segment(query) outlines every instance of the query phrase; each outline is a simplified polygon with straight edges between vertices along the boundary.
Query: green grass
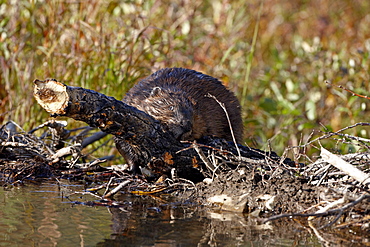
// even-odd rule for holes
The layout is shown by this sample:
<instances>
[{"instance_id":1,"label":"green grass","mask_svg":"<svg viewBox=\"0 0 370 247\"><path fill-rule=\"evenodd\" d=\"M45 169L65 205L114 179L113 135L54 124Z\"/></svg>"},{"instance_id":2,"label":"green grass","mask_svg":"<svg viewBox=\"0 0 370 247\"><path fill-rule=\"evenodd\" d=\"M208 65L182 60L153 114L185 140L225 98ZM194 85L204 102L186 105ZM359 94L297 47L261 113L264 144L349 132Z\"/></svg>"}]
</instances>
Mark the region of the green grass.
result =
<instances>
[{"instance_id":1,"label":"green grass","mask_svg":"<svg viewBox=\"0 0 370 247\"><path fill-rule=\"evenodd\" d=\"M34 79L55 78L70 85L86 87L120 99L136 81L160 68L177 66L195 69L221 79L242 101L246 144L258 148L268 148L267 143L280 154L289 146L305 143L314 130L336 130L357 122L366 122L369 105L368 100L352 96L344 90L326 85L325 79L337 85L343 85L362 94L369 94L370 17L368 13L370 1L334 0L298 1L264 1L259 18L260 1L202 1L198 0L186 1L0 1L0 121L13 120L28 130L48 119L48 114L39 107L32 96L32 83ZM359 127L347 133L367 137L369 131L364 127ZM329 142L332 148L345 152L354 147L344 147ZM311 145L306 152L312 154L317 150ZM72 120L67 120L73 127L77 124Z\"/></svg>"}]
</instances>

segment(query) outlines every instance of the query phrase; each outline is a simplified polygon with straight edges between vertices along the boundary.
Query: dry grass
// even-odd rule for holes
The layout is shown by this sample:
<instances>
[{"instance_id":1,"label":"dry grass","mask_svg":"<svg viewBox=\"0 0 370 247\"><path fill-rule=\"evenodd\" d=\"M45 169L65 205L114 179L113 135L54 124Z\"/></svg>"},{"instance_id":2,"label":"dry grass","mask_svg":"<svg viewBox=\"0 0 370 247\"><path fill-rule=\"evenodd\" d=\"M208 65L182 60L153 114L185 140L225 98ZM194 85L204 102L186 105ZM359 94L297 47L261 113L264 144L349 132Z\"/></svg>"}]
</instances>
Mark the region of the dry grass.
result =
<instances>
[{"instance_id":1,"label":"dry grass","mask_svg":"<svg viewBox=\"0 0 370 247\"><path fill-rule=\"evenodd\" d=\"M354 97L340 89L328 86L324 81L328 80L335 84L343 85L365 95L370 89L369 81L370 23L370 2L345 0L283 1L265 0L258 20L260 1L202 1L196 0L166 1L0 1L0 121L13 120L28 130L45 121L49 117L36 103L32 96L32 81L36 78L42 79L53 77L70 85L86 87L119 98L140 78L162 67L178 66L195 69L221 79L236 93L243 104L246 143L256 148L267 148L266 143L270 138L272 149L281 154L285 147L306 142L313 130L336 130L354 123L365 121L369 105L368 100ZM363 127L350 130L350 134L367 136L369 131ZM354 145L343 146L334 146L340 151L357 150ZM257 34L254 44L253 39L256 30Z\"/></svg>"}]
</instances>

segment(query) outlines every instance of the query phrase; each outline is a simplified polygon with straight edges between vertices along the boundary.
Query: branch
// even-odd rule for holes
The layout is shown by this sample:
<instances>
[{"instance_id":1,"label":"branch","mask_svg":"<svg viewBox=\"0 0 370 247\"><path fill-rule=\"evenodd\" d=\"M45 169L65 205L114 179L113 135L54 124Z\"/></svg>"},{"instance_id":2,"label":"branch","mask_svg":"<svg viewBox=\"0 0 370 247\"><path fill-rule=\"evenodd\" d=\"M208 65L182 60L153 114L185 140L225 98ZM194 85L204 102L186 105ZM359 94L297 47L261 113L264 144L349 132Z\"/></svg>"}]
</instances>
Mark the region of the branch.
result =
<instances>
[{"instance_id":1,"label":"branch","mask_svg":"<svg viewBox=\"0 0 370 247\"><path fill-rule=\"evenodd\" d=\"M71 87L61 83L53 79L48 79L44 81L34 80L34 96L40 105L53 116L65 116L85 122L91 126L100 128L104 132L114 135L115 142L118 149L133 169L150 164L150 168L156 172L161 173L167 172L175 162L171 158L181 162L175 164L186 170L190 170L191 162L184 165L187 161L180 155L171 155L185 147L180 142L175 139L171 133L165 131L161 124L149 115L133 107L113 98L94 91L78 87Z\"/></svg>"},{"instance_id":2,"label":"branch","mask_svg":"<svg viewBox=\"0 0 370 247\"><path fill-rule=\"evenodd\" d=\"M263 224L269 221L275 220L288 217L320 217L328 216L336 214L340 214L349 209L353 207L362 201L370 198L370 195L363 193L362 195L353 201L347 204L340 208L329 210L324 212L308 213L309 214L300 213L282 214L273 216L263 220Z\"/></svg>"},{"instance_id":3,"label":"branch","mask_svg":"<svg viewBox=\"0 0 370 247\"><path fill-rule=\"evenodd\" d=\"M321 156L323 160L334 166L338 169L350 176L362 184L366 185L364 186L369 186L370 182L370 178L369 175L363 172L350 164L342 159L338 156L331 153L329 151L322 147L321 150Z\"/></svg>"}]
</instances>

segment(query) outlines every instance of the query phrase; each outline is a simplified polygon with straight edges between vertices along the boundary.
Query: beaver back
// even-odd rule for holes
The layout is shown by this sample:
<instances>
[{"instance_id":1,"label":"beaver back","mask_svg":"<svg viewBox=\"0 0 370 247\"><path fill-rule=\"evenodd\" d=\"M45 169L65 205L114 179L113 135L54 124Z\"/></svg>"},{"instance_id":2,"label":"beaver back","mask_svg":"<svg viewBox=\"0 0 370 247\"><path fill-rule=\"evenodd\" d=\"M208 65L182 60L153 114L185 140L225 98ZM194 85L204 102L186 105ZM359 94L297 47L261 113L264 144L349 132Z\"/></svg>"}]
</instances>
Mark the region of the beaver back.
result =
<instances>
[{"instance_id":1,"label":"beaver back","mask_svg":"<svg viewBox=\"0 0 370 247\"><path fill-rule=\"evenodd\" d=\"M217 79L193 70L181 68L166 68L158 71L137 83L125 96L123 101L147 113L157 119L173 133L175 137L181 140L192 140L211 135L217 137L232 141L232 137L228 120L224 111L214 98L207 96L212 95L219 101L225 105L237 143L241 143L243 126L241 116L241 107L235 95L231 92Z\"/></svg>"}]
</instances>

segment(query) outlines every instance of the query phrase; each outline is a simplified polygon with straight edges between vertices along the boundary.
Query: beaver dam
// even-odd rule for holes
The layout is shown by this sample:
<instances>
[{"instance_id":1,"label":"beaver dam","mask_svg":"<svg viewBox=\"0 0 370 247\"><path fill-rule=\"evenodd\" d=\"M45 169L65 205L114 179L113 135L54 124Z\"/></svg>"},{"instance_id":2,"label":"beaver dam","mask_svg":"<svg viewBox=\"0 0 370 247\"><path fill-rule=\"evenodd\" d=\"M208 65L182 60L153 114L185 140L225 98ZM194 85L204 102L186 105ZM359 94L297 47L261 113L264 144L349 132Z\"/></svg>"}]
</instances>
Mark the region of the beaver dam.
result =
<instances>
[{"instance_id":1,"label":"beaver dam","mask_svg":"<svg viewBox=\"0 0 370 247\"><path fill-rule=\"evenodd\" d=\"M1 181L3 186L12 186L22 184L29 179L46 178L81 180L89 182L86 191L77 193L89 193L99 198L97 201L83 202L89 205L99 204L108 206L119 205L120 201L115 201L116 193L132 193L142 195L172 195L180 202L190 202L195 205L205 205L213 210L223 210L243 213L247 217L255 217L263 223L286 220L293 224L303 225L316 234L319 239L331 239L339 236L343 239L351 239L348 229L353 233L364 236L369 234L370 197L369 188L369 140L344 134L343 130L370 125L370 123L360 123L335 132L327 133L305 145L315 144L321 147L321 157L306 164L299 163L288 158L280 157L275 153L253 149L218 137L203 137L195 141L178 139L159 121L142 111L123 102L88 89L67 86L53 79L42 81L35 80L34 96L40 105L54 117L64 116L88 123L89 127L70 130L64 120L52 119L34 129L27 132L23 130L13 122L8 122L0 128L0 163ZM132 170L132 164L108 166L103 164L113 157L98 157L88 161L84 149L108 134L112 135L119 151L123 154L134 155L136 168ZM322 139L348 142L361 147L365 152L342 155L333 154L319 145ZM208 96L219 104L217 97ZM334 235L328 235L330 231L335 231Z\"/></svg>"}]
</instances>

